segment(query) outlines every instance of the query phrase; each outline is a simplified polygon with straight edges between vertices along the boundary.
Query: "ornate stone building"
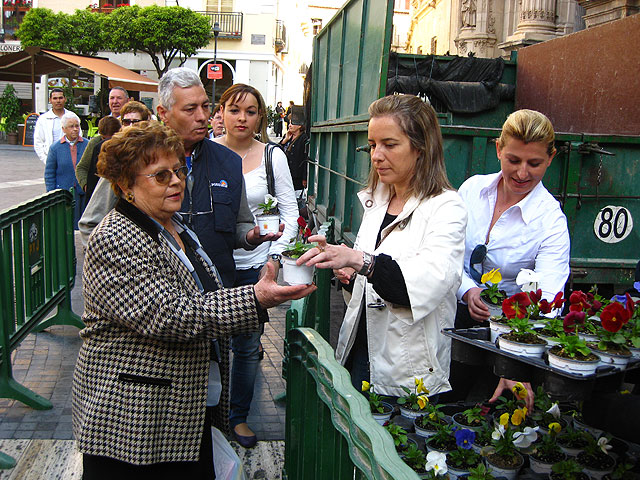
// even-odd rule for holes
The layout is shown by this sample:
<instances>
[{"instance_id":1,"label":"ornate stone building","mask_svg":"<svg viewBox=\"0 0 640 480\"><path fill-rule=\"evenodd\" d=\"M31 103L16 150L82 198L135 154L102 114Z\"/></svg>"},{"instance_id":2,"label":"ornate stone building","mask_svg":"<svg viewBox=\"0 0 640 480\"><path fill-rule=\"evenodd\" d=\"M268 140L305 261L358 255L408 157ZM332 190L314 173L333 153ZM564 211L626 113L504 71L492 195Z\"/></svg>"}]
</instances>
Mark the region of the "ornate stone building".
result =
<instances>
[{"instance_id":1,"label":"ornate stone building","mask_svg":"<svg viewBox=\"0 0 640 480\"><path fill-rule=\"evenodd\" d=\"M509 58L510 52L525 46L554 38L583 29L585 25L583 20L584 10L576 0L411 0L411 24L408 35L407 51L414 53L455 54L464 56L471 53L476 56L490 58L501 56Z\"/></svg>"}]
</instances>

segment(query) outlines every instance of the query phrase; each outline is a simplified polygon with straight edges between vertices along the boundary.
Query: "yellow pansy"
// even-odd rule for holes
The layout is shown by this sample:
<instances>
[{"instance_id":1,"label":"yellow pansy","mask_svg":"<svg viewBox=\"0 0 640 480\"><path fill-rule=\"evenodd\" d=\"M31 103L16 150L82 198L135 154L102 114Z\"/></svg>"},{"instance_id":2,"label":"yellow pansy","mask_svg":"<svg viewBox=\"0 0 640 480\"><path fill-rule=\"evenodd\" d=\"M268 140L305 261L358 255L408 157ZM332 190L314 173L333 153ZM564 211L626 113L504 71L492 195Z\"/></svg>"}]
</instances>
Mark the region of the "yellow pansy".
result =
<instances>
[{"instance_id":1,"label":"yellow pansy","mask_svg":"<svg viewBox=\"0 0 640 480\"><path fill-rule=\"evenodd\" d=\"M512 424L517 426L521 424L524 420L526 416L527 411L526 407L523 407L515 410L511 418L511 422Z\"/></svg>"},{"instance_id":2,"label":"yellow pansy","mask_svg":"<svg viewBox=\"0 0 640 480\"><path fill-rule=\"evenodd\" d=\"M508 425L510 416L508 412L501 415L499 421L500 425L504 426L505 427Z\"/></svg>"},{"instance_id":3,"label":"yellow pansy","mask_svg":"<svg viewBox=\"0 0 640 480\"><path fill-rule=\"evenodd\" d=\"M418 405L420 409L424 409L429 401L427 395L420 395L417 400Z\"/></svg>"},{"instance_id":4,"label":"yellow pansy","mask_svg":"<svg viewBox=\"0 0 640 480\"><path fill-rule=\"evenodd\" d=\"M429 417L431 420L435 420L436 416L435 412L431 412L429 415Z\"/></svg>"},{"instance_id":5,"label":"yellow pansy","mask_svg":"<svg viewBox=\"0 0 640 480\"><path fill-rule=\"evenodd\" d=\"M521 382L517 382L512 388L513 393L515 394L517 398L521 399L525 399L527 396L527 391L523 384Z\"/></svg>"},{"instance_id":6,"label":"yellow pansy","mask_svg":"<svg viewBox=\"0 0 640 480\"><path fill-rule=\"evenodd\" d=\"M423 393L428 394L429 392L424 385L423 380L423 378L417 379L416 377L416 391L418 394Z\"/></svg>"},{"instance_id":7,"label":"yellow pansy","mask_svg":"<svg viewBox=\"0 0 640 480\"><path fill-rule=\"evenodd\" d=\"M482 275L481 279L481 283L485 284L489 282L495 285L499 283L502 279L502 277L499 271L499 268L495 269L493 269L490 271Z\"/></svg>"},{"instance_id":8,"label":"yellow pansy","mask_svg":"<svg viewBox=\"0 0 640 480\"><path fill-rule=\"evenodd\" d=\"M552 432L559 433L561 430L561 426L560 424L556 422L553 422L548 425L548 427L550 432Z\"/></svg>"},{"instance_id":9,"label":"yellow pansy","mask_svg":"<svg viewBox=\"0 0 640 480\"><path fill-rule=\"evenodd\" d=\"M366 381L362 381L362 386L361 390L364 392L369 390L370 388L370 383Z\"/></svg>"}]
</instances>

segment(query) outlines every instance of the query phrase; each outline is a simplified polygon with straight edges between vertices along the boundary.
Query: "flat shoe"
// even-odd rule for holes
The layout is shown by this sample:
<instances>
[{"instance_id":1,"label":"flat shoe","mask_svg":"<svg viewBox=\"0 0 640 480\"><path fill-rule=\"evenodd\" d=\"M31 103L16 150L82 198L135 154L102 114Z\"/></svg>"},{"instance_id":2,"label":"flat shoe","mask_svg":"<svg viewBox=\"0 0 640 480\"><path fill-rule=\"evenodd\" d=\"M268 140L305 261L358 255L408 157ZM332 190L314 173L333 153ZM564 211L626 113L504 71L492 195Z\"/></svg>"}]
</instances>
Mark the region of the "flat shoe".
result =
<instances>
[{"instance_id":1,"label":"flat shoe","mask_svg":"<svg viewBox=\"0 0 640 480\"><path fill-rule=\"evenodd\" d=\"M233 435L236 440L242 447L247 449L250 448L254 447L257 443L257 439L256 435L247 436L243 436L236 433L234 428L232 431Z\"/></svg>"}]
</instances>

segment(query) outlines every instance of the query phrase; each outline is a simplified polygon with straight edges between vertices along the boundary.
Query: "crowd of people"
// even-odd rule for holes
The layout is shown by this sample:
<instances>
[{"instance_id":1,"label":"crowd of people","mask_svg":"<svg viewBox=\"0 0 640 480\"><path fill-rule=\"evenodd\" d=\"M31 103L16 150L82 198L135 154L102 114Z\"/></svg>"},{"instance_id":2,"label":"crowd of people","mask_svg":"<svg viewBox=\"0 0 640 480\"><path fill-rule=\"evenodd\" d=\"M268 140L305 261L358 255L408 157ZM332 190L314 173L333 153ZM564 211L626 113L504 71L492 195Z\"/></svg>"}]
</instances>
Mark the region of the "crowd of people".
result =
<instances>
[{"instance_id":1,"label":"crowd of people","mask_svg":"<svg viewBox=\"0 0 640 480\"><path fill-rule=\"evenodd\" d=\"M52 110L41 116L36 126L36 151L45 164L46 189L73 188L76 201L75 223L86 247L83 281L85 327L73 383L73 430L83 458L85 478L175 472L193 478L214 478L208 425L212 423L249 449L258 439L247 423L261 352L260 337L269 307L311 294L315 285L281 286L276 283L282 250L297 230L297 217L303 209L307 175L306 126L278 102L273 130L279 142L271 142L267 130L267 109L261 93L251 85L235 84L225 91L214 110L198 75L185 67L167 71L158 84L157 122L150 110L117 87L108 95L111 114L99 121L98 135L89 141L81 136L79 117L65 110L58 89L51 90ZM447 179L441 132L434 110L417 96L393 94L371 103L368 136L371 166L367 187L357 195L365 212L353 248L329 244L321 234L309 238L318 245L299 258L298 263L332 270L344 287L346 306L335 357L350 371L353 385L359 390L363 380L375 385L376 393L396 398L418 377L433 397L451 400L464 398L475 373L451 361L451 340L440 333L443 328L472 326L488 320L489 312L478 298L482 287L478 273L500 268L508 295L519 291L514 278L523 267L544 273L541 288L546 298L562 290L569 274L569 237L565 215L541 182L555 154L553 126L543 114L526 109L508 116L495 147L500 169L497 173L470 177L456 192ZM254 220L267 194L277 199L281 223L279 232L262 235ZM495 395L511 385L499 380Z\"/></svg>"}]
</instances>

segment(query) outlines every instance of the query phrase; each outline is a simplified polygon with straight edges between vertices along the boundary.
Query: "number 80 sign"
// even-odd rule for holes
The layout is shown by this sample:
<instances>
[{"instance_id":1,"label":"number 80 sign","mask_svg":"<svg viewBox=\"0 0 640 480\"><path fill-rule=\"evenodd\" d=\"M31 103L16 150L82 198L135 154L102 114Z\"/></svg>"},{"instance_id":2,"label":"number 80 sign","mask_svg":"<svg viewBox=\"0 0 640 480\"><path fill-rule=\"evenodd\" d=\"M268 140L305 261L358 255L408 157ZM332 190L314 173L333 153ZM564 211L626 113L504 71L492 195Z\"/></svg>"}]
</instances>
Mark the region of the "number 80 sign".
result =
<instances>
[{"instance_id":1,"label":"number 80 sign","mask_svg":"<svg viewBox=\"0 0 640 480\"><path fill-rule=\"evenodd\" d=\"M625 207L611 206L606 206L597 214L594 224L594 232L597 238L606 243L616 243L621 241L627 237L633 228L633 220L630 212Z\"/></svg>"}]
</instances>

